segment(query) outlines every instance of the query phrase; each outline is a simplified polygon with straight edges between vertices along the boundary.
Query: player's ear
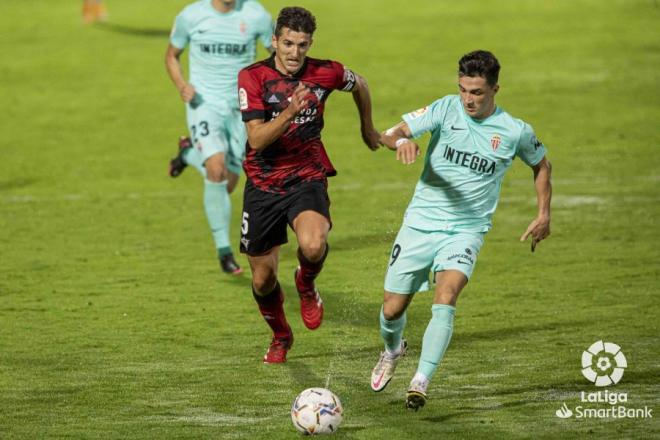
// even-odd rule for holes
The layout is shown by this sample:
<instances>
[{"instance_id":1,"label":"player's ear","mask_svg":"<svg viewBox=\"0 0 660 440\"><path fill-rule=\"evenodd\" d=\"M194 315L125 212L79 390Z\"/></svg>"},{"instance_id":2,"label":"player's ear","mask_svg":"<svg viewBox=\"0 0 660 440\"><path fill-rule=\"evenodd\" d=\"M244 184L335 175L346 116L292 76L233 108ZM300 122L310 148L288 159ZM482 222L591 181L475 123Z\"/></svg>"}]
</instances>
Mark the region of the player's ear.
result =
<instances>
[{"instance_id":1,"label":"player's ear","mask_svg":"<svg viewBox=\"0 0 660 440\"><path fill-rule=\"evenodd\" d=\"M274 32L271 38L271 47L274 49L276 47L277 39L276 35Z\"/></svg>"},{"instance_id":2,"label":"player's ear","mask_svg":"<svg viewBox=\"0 0 660 440\"><path fill-rule=\"evenodd\" d=\"M497 93L499 90L499 84L497 84L494 86L493 87L494 94L498 94Z\"/></svg>"}]
</instances>

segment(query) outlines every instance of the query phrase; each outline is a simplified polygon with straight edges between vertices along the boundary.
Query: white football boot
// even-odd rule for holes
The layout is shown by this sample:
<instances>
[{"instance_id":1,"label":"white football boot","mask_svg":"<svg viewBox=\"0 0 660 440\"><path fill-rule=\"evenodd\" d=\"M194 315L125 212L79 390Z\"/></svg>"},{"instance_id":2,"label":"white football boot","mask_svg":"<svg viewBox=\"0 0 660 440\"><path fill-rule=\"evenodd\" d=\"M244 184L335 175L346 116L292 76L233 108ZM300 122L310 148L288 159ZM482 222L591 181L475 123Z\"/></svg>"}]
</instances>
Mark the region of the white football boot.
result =
<instances>
[{"instance_id":1,"label":"white football boot","mask_svg":"<svg viewBox=\"0 0 660 440\"><path fill-rule=\"evenodd\" d=\"M382 391L388 384L392 378L396 368L397 364L402 357L405 356L407 349L407 341L403 338L401 341L400 351L398 355L393 356L386 351L381 352L379 360L372 371L371 380L371 387L373 391L378 392Z\"/></svg>"},{"instance_id":2,"label":"white football boot","mask_svg":"<svg viewBox=\"0 0 660 440\"><path fill-rule=\"evenodd\" d=\"M405 404L406 408L416 411L423 407L427 401L427 397L426 390L429 384L429 381L422 381L413 379L411 382L406 395L406 400Z\"/></svg>"}]
</instances>

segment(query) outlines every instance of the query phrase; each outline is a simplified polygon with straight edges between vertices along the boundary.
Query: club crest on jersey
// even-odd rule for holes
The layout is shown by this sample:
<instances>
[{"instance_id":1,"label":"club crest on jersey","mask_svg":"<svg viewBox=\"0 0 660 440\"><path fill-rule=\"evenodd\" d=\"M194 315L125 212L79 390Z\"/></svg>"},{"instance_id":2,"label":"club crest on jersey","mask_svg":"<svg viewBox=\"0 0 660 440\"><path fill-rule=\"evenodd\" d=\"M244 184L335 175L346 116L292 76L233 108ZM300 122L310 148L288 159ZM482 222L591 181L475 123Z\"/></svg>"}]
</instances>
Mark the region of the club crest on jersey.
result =
<instances>
[{"instance_id":1,"label":"club crest on jersey","mask_svg":"<svg viewBox=\"0 0 660 440\"><path fill-rule=\"evenodd\" d=\"M428 110L428 106L425 106L425 107L418 109L414 111L409 114L412 119L418 118L419 117L425 114Z\"/></svg>"},{"instance_id":2,"label":"club crest on jersey","mask_svg":"<svg viewBox=\"0 0 660 440\"><path fill-rule=\"evenodd\" d=\"M323 97L325 90L321 88L316 88L315 90L314 88L314 93L319 101L321 101Z\"/></svg>"},{"instance_id":3,"label":"club crest on jersey","mask_svg":"<svg viewBox=\"0 0 660 440\"><path fill-rule=\"evenodd\" d=\"M239 28L241 33L245 34L247 30L247 26L245 22L241 21Z\"/></svg>"},{"instance_id":4,"label":"club crest on jersey","mask_svg":"<svg viewBox=\"0 0 660 440\"><path fill-rule=\"evenodd\" d=\"M496 151L498 148L501 142L501 137L498 135L494 135L491 139L490 143L493 150L494 151Z\"/></svg>"}]
</instances>

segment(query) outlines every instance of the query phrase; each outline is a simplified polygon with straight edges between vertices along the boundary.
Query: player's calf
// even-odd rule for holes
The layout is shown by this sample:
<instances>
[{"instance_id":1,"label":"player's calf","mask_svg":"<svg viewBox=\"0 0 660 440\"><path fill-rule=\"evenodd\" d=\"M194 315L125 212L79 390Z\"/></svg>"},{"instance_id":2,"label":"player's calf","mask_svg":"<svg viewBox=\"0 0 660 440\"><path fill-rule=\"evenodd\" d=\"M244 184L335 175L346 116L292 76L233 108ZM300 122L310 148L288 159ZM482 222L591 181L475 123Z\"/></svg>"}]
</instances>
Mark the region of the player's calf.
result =
<instances>
[{"instance_id":1,"label":"player's calf","mask_svg":"<svg viewBox=\"0 0 660 440\"><path fill-rule=\"evenodd\" d=\"M277 281L272 291L265 295L260 295L253 286L253 296L258 306L260 313L273 332L273 337L268 350L264 358L264 362L269 363L280 363L286 361L286 354L293 343L293 334L287 321L283 307L284 295L282 289Z\"/></svg>"}]
</instances>

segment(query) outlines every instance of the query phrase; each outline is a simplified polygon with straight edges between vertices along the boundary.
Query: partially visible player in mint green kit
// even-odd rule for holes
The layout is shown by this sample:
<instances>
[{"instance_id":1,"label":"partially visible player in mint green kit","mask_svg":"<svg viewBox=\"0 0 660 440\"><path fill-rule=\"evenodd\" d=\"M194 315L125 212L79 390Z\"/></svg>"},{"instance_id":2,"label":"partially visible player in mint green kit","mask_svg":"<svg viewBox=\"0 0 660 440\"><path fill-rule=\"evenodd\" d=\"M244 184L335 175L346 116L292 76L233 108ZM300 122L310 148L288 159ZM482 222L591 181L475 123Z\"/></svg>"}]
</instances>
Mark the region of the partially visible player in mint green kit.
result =
<instances>
[{"instance_id":1,"label":"partially visible player in mint green kit","mask_svg":"<svg viewBox=\"0 0 660 440\"><path fill-rule=\"evenodd\" d=\"M187 6L176 18L166 55L166 68L186 105L187 124L190 132L190 138L180 138L178 154L170 163L169 175L177 178L188 164L194 167L204 176L204 207L216 246L222 271L232 274L240 274L242 270L233 257L229 235L231 212L230 194L237 184L244 157L247 136L238 106L237 85L238 72L255 61L257 39L270 51L272 34L272 18L260 3L254 0L201 0ZM189 50L189 81L185 80L179 58L187 46Z\"/></svg>"},{"instance_id":2,"label":"partially visible player in mint green kit","mask_svg":"<svg viewBox=\"0 0 660 440\"><path fill-rule=\"evenodd\" d=\"M545 157L546 149L536 137L531 126L495 105L500 64L491 52L475 50L459 60L459 95L446 96L423 108L403 116L403 121L382 134L382 142L396 153L396 158L405 164L413 163L420 152L418 145L410 140L427 132L431 133L423 171L393 246L385 282L384 300L380 315L381 334L385 348L372 372L371 386L374 391L382 391L392 378L397 364L406 351L407 343L402 337L406 321L406 309L416 292L429 289L429 274L433 275L435 288L431 319L424 334L418 369L409 386L405 406L416 411L426 403L428 385L444 355L451 338L457 297L471 276L485 235L492 225L491 219L497 205L503 176L516 156L533 169L539 211L522 236L521 242L532 236L531 249L550 234L551 166Z\"/></svg>"}]
</instances>

